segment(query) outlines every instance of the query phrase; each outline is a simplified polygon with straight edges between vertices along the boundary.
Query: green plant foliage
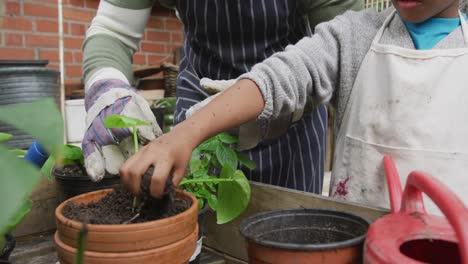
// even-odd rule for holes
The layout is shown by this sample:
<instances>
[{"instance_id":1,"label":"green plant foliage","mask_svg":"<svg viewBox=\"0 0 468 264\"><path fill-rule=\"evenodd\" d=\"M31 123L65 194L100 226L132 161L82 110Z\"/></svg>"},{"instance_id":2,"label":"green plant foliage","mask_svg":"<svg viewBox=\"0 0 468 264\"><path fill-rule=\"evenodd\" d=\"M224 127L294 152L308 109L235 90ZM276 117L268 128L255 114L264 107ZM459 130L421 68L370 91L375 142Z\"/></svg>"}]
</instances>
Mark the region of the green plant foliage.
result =
<instances>
[{"instance_id":1,"label":"green plant foliage","mask_svg":"<svg viewBox=\"0 0 468 264\"><path fill-rule=\"evenodd\" d=\"M26 150L18 149L11 149L10 151L18 157L24 157L27 153L27 151Z\"/></svg>"},{"instance_id":2,"label":"green plant foliage","mask_svg":"<svg viewBox=\"0 0 468 264\"><path fill-rule=\"evenodd\" d=\"M61 115L57 108L53 99L47 99L30 103L26 103L0 106L0 120L16 127L31 135L41 143L48 153L60 153L64 141L63 138L63 124Z\"/></svg>"},{"instance_id":3,"label":"green plant foliage","mask_svg":"<svg viewBox=\"0 0 468 264\"><path fill-rule=\"evenodd\" d=\"M82 149L76 146L67 144L63 146L62 153L63 155L61 165L73 165L84 166L84 158L83 154ZM46 161L43 165L41 169L41 174L46 177L50 180L52 180L52 173L54 168L57 164L56 160L54 155L50 155Z\"/></svg>"},{"instance_id":4,"label":"green plant foliage","mask_svg":"<svg viewBox=\"0 0 468 264\"><path fill-rule=\"evenodd\" d=\"M104 124L106 128L130 128L138 126L150 126L151 124L147 122L134 118L129 117L122 115L110 115L104 120Z\"/></svg>"},{"instance_id":5,"label":"green plant foliage","mask_svg":"<svg viewBox=\"0 0 468 264\"><path fill-rule=\"evenodd\" d=\"M180 184L183 189L192 194L199 200L199 208L201 209L206 203L217 213L217 221L219 224L226 223L234 219L245 210L250 199L250 186L247 179L242 171L237 169L239 162L252 170L256 164L242 154L238 153L231 148L233 144L239 142L236 138L226 134L220 134L207 140L198 146L193 152L189 164L190 168L189 172Z\"/></svg>"},{"instance_id":6,"label":"green plant foliage","mask_svg":"<svg viewBox=\"0 0 468 264\"><path fill-rule=\"evenodd\" d=\"M10 139L14 136L13 135L6 133L4 133L0 132L0 142L9 140Z\"/></svg>"},{"instance_id":7,"label":"green plant foliage","mask_svg":"<svg viewBox=\"0 0 468 264\"><path fill-rule=\"evenodd\" d=\"M235 171L230 168L229 166L225 165L221 173L220 178L226 178L234 180L227 182L218 185L218 201L216 214L217 216L217 224L223 224L228 222L235 218L239 215L247 208L250 198L250 186L246 177L243 172L239 170Z\"/></svg>"},{"instance_id":8,"label":"green plant foliage","mask_svg":"<svg viewBox=\"0 0 468 264\"><path fill-rule=\"evenodd\" d=\"M30 206L30 202L28 197L40 179L39 169L28 162L17 157L17 155L0 144L0 183L0 192L3 196L0 200L0 207L2 211L0 215L0 237L11 231L24 217L28 213ZM4 106L0 107L0 121L8 123L32 135L39 140L49 153L55 154L56 156L61 157L60 151L63 143L63 124L61 116L53 100L50 99L31 103L20 104Z\"/></svg>"}]
</instances>

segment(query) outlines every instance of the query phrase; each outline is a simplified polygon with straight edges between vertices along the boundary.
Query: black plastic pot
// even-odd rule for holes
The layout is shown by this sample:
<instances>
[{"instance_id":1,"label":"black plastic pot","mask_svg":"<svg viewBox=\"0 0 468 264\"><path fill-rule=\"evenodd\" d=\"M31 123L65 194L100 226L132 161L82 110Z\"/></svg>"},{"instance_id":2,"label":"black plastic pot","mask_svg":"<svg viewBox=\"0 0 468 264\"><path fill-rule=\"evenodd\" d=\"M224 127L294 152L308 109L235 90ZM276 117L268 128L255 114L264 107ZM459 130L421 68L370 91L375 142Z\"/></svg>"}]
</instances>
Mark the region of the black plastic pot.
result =
<instances>
[{"instance_id":1,"label":"black plastic pot","mask_svg":"<svg viewBox=\"0 0 468 264\"><path fill-rule=\"evenodd\" d=\"M85 172L84 168L78 166L70 165L66 166L76 172L72 174L68 173L64 173L62 169L54 168L53 174L56 180L58 187L58 201L62 202L72 197L85 193L102 189L113 188L120 185L120 176L106 175L100 182L93 182Z\"/></svg>"},{"instance_id":2,"label":"black plastic pot","mask_svg":"<svg viewBox=\"0 0 468 264\"><path fill-rule=\"evenodd\" d=\"M16 240L14 238L11 234L6 234L5 237L6 241L6 245L5 246L0 252L0 264L9 264L9 257L12 252L14 249L16 244Z\"/></svg>"},{"instance_id":3,"label":"black plastic pot","mask_svg":"<svg viewBox=\"0 0 468 264\"><path fill-rule=\"evenodd\" d=\"M199 211L198 216L198 224L199 228L198 239L199 241L205 234L204 221L205 213L209 210L209 206L205 203L204 207ZM200 263L201 253L200 251L200 253L194 260L189 262L189 264L198 264Z\"/></svg>"},{"instance_id":4,"label":"black plastic pot","mask_svg":"<svg viewBox=\"0 0 468 264\"><path fill-rule=\"evenodd\" d=\"M5 105L30 102L46 98L54 98L58 103L58 80L59 72L54 70L43 67L47 64L47 61L41 60L0 60L0 105ZM12 148L26 149L33 143L33 138L29 135L11 126L4 123L0 123L0 132L9 133L15 136L6 144Z\"/></svg>"},{"instance_id":5,"label":"black plastic pot","mask_svg":"<svg viewBox=\"0 0 468 264\"><path fill-rule=\"evenodd\" d=\"M260 213L244 220L240 226L241 234L246 238L249 258L249 263L362 263L362 248L369 224L367 220L351 213L330 210L310 209L287 209Z\"/></svg>"}]
</instances>

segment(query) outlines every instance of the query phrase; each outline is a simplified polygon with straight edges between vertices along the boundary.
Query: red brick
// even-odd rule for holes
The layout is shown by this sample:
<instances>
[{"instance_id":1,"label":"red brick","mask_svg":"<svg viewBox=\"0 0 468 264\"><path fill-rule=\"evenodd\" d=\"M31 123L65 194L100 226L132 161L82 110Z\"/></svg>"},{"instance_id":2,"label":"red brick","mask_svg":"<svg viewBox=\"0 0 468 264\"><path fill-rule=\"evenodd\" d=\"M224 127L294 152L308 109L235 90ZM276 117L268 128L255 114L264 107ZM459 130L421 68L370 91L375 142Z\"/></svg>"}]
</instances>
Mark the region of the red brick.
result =
<instances>
[{"instance_id":1,"label":"red brick","mask_svg":"<svg viewBox=\"0 0 468 264\"><path fill-rule=\"evenodd\" d=\"M147 40L154 41L169 42L170 40L170 33L168 32L149 31L146 31L145 35L145 39Z\"/></svg>"},{"instance_id":2,"label":"red brick","mask_svg":"<svg viewBox=\"0 0 468 264\"><path fill-rule=\"evenodd\" d=\"M29 34L31 35L26 35L26 46L43 47L58 47L58 36L56 35L37 35Z\"/></svg>"},{"instance_id":3,"label":"red brick","mask_svg":"<svg viewBox=\"0 0 468 264\"><path fill-rule=\"evenodd\" d=\"M59 55L59 51L58 49L48 50L43 50L43 49L39 51L39 59L44 59L49 60L50 63L54 63L55 62L59 63L60 60Z\"/></svg>"},{"instance_id":4,"label":"red brick","mask_svg":"<svg viewBox=\"0 0 468 264\"><path fill-rule=\"evenodd\" d=\"M174 14L174 18L175 16L175 11L156 5L154 5L152 10L151 13L152 16L161 16L166 17L171 16L171 13Z\"/></svg>"},{"instance_id":5,"label":"red brick","mask_svg":"<svg viewBox=\"0 0 468 264\"><path fill-rule=\"evenodd\" d=\"M77 7L85 7L85 1L83 0L68 0L67 3L72 6ZM100 1L95 0L98 2Z\"/></svg>"},{"instance_id":6,"label":"red brick","mask_svg":"<svg viewBox=\"0 0 468 264\"><path fill-rule=\"evenodd\" d=\"M9 15L20 15L21 11L21 8L19 3L15 2L7 2L6 5L6 14Z\"/></svg>"},{"instance_id":7,"label":"red brick","mask_svg":"<svg viewBox=\"0 0 468 264\"><path fill-rule=\"evenodd\" d=\"M58 32L58 24L57 20L38 20L40 19L36 20L36 30L39 32Z\"/></svg>"},{"instance_id":8,"label":"red brick","mask_svg":"<svg viewBox=\"0 0 468 264\"><path fill-rule=\"evenodd\" d=\"M80 77L82 76L81 69L81 65L67 65L65 69L65 75L68 77Z\"/></svg>"},{"instance_id":9,"label":"red brick","mask_svg":"<svg viewBox=\"0 0 468 264\"><path fill-rule=\"evenodd\" d=\"M60 69L60 64L58 63L49 63L47 66L47 68L53 69L59 71Z\"/></svg>"},{"instance_id":10,"label":"red brick","mask_svg":"<svg viewBox=\"0 0 468 264\"><path fill-rule=\"evenodd\" d=\"M3 22L0 26L1 28L5 29L18 30L27 31L31 31L32 29L32 21L29 19L22 18L16 17L5 17L3 18Z\"/></svg>"},{"instance_id":11,"label":"red brick","mask_svg":"<svg viewBox=\"0 0 468 264\"><path fill-rule=\"evenodd\" d=\"M74 60L73 56L73 52L69 51L65 51L67 52L64 52L64 63L72 63Z\"/></svg>"},{"instance_id":12,"label":"red brick","mask_svg":"<svg viewBox=\"0 0 468 264\"><path fill-rule=\"evenodd\" d=\"M160 29L164 30L165 28L165 20L158 17L150 17L149 21L148 19L147 27L149 28L156 29Z\"/></svg>"},{"instance_id":13,"label":"red brick","mask_svg":"<svg viewBox=\"0 0 468 264\"><path fill-rule=\"evenodd\" d=\"M171 32L172 39L171 40L172 43L179 43L179 44L183 42L184 36L184 34L180 32Z\"/></svg>"},{"instance_id":14,"label":"red brick","mask_svg":"<svg viewBox=\"0 0 468 264\"><path fill-rule=\"evenodd\" d=\"M100 1L94 0L85 0L85 6L88 8L97 9Z\"/></svg>"},{"instance_id":15,"label":"red brick","mask_svg":"<svg viewBox=\"0 0 468 264\"><path fill-rule=\"evenodd\" d=\"M178 31L182 31L183 29L183 25L179 20L173 19L168 19L166 22L166 29L169 30Z\"/></svg>"},{"instance_id":16,"label":"red brick","mask_svg":"<svg viewBox=\"0 0 468 264\"><path fill-rule=\"evenodd\" d=\"M41 2L45 2L50 3L57 4L58 1L56 0L41 0Z\"/></svg>"},{"instance_id":17,"label":"red brick","mask_svg":"<svg viewBox=\"0 0 468 264\"><path fill-rule=\"evenodd\" d=\"M20 48L1 48L0 51L0 58L3 59L35 59L35 54L34 49Z\"/></svg>"},{"instance_id":18,"label":"red brick","mask_svg":"<svg viewBox=\"0 0 468 264\"><path fill-rule=\"evenodd\" d=\"M147 61L149 65L159 65L163 62L172 62L172 55L163 56L161 55L147 55Z\"/></svg>"},{"instance_id":19,"label":"red brick","mask_svg":"<svg viewBox=\"0 0 468 264\"><path fill-rule=\"evenodd\" d=\"M48 62L54 63L58 63L60 62L59 51L58 49L40 49L39 52L39 59L46 59L50 61ZM72 53L70 52L64 52L64 62L72 63Z\"/></svg>"},{"instance_id":20,"label":"red brick","mask_svg":"<svg viewBox=\"0 0 468 264\"><path fill-rule=\"evenodd\" d=\"M76 8L65 7L63 10L63 15L65 19L68 19L73 21L90 22L91 22L95 14L95 11L85 10L80 9Z\"/></svg>"},{"instance_id":21,"label":"red brick","mask_svg":"<svg viewBox=\"0 0 468 264\"><path fill-rule=\"evenodd\" d=\"M5 38L7 47L8 46L14 46L19 47L23 46L23 34L7 33L6 34L6 38Z\"/></svg>"},{"instance_id":22,"label":"red brick","mask_svg":"<svg viewBox=\"0 0 468 264\"><path fill-rule=\"evenodd\" d=\"M80 51L76 51L74 52L73 53L73 62L76 63L82 63L83 55L82 57L82 52Z\"/></svg>"},{"instance_id":23,"label":"red brick","mask_svg":"<svg viewBox=\"0 0 468 264\"><path fill-rule=\"evenodd\" d=\"M143 52L160 53L164 53L165 51L165 45L161 44L150 43L146 43L142 42L141 45L141 49Z\"/></svg>"},{"instance_id":24,"label":"red brick","mask_svg":"<svg viewBox=\"0 0 468 264\"><path fill-rule=\"evenodd\" d=\"M84 36L82 37L65 37L64 40L64 45L66 49L77 49L81 50L82 45L84 40Z\"/></svg>"},{"instance_id":25,"label":"red brick","mask_svg":"<svg viewBox=\"0 0 468 264\"><path fill-rule=\"evenodd\" d=\"M54 18L58 17L58 10L56 6L52 5L48 5L33 3L24 3L24 15L36 16L43 17L49 17Z\"/></svg>"},{"instance_id":26,"label":"red brick","mask_svg":"<svg viewBox=\"0 0 468 264\"><path fill-rule=\"evenodd\" d=\"M71 33L72 35L83 36L85 35L86 29L85 31L85 26L83 24L79 24L73 23L71 25Z\"/></svg>"},{"instance_id":27,"label":"red brick","mask_svg":"<svg viewBox=\"0 0 468 264\"><path fill-rule=\"evenodd\" d=\"M135 54L133 57L133 64L146 65L146 56L142 54Z\"/></svg>"}]
</instances>

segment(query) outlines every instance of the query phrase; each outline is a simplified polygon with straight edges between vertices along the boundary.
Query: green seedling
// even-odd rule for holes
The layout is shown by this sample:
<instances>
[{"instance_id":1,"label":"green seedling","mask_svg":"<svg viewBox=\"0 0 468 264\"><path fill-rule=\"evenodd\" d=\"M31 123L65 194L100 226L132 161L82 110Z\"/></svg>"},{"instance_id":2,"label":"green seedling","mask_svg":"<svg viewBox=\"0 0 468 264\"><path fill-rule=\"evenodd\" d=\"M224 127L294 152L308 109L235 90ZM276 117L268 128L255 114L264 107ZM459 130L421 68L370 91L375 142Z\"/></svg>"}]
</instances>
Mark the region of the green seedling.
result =
<instances>
[{"instance_id":1,"label":"green seedling","mask_svg":"<svg viewBox=\"0 0 468 264\"><path fill-rule=\"evenodd\" d=\"M137 132L137 126L150 126L151 124L147 122L134 118L129 117L122 115L111 115L107 117L106 117L104 121L104 125L107 129L118 128L130 128L132 129L134 144L134 150L136 154L139 150L139 146ZM139 198L135 195L133 202L133 209L135 210L139 205Z\"/></svg>"},{"instance_id":2,"label":"green seedling","mask_svg":"<svg viewBox=\"0 0 468 264\"><path fill-rule=\"evenodd\" d=\"M84 158L83 153L81 148L76 146L67 144L63 146L62 153L62 160L60 161L61 165L73 165L84 166ZM58 163L54 155L50 155L44 164L41 169L41 174L45 176L50 180L52 180L52 175L53 169Z\"/></svg>"},{"instance_id":3,"label":"green seedling","mask_svg":"<svg viewBox=\"0 0 468 264\"><path fill-rule=\"evenodd\" d=\"M27 151L20 149L11 149L10 151L16 155L16 156L20 157L24 157L27 153ZM4 133L0 132L0 142L5 141L7 141L14 137L13 136L13 135L6 133Z\"/></svg>"},{"instance_id":4,"label":"green seedling","mask_svg":"<svg viewBox=\"0 0 468 264\"><path fill-rule=\"evenodd\" d=\"M199 201L199 208L202 209L206 201L209 207L216 211L217 221L218 224L226 223L234 219L244 211L248 205L250 198L250 186L248 180L242 171L237 169L239 163L252 170L256 167L254 162L242 154L235 151L231 147L238 143L238 139L227 134L223 133L209 139L196 148L193 152L190 161L190 170L179 185L186 191L193 194Z\"/></svg>"}]
</instances>

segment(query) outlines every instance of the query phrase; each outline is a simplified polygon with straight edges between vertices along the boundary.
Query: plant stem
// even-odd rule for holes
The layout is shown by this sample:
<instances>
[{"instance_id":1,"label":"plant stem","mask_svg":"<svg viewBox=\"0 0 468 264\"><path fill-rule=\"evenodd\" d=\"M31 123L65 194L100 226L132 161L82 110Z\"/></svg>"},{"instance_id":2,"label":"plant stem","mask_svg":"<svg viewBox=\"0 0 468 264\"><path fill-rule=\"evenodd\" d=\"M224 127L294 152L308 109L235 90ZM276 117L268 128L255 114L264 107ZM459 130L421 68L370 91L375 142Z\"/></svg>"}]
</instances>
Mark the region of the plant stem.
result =
<instances>
[{"instance_id":1,"label":"plant stem","mask_svg":"<svg viewBox=\"0 0 468 264\"><path fill-rule=\"evenodd\" d=\"M136 126L133 126L132 129L133 129L133 133L134 145L135 154L137 153L139 149L137 133L137 129ZM138 196L134 196L133 201L133 210L134 212L137 207L138 209L139 204L139 200Z\"/></svg>"},{"instance_id":2,"label":"plant stem","mask_svg":"<svg viewBox=\"0 0 468 264\"><path fill-rule=\"evenodd\" d=\"M235 180L233 179L189 179L191 180L186 180L182 182L179 184L180 186L193 183L216 183L227 182L231 182Z\"/></svg>"},{"instance_id":3,"label":"plant stem","mask_svg":"<svg viewBox=\"0 0 468 264\"><path fill-rule=\"evenodd\" d=\"M83 259L86 243L86 238L88 230L85 222L83 222L83 225L80 231L79 230L78 238L77 253L75 257L75 264L81 264L83 263Z\"/></svg>"},{"instance_id":4,"label":"plant stem","mask_svg":"<svg viewBox=\"0 0 468 264\"><path fill-rule=\"evenodd\" d=\"M132 127L133 131L134 146L135 154L137 153L139 148L138 143L137 130L136 126L134 126Z\"/></svg>"}]
</instances>

